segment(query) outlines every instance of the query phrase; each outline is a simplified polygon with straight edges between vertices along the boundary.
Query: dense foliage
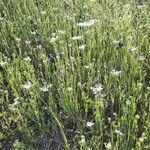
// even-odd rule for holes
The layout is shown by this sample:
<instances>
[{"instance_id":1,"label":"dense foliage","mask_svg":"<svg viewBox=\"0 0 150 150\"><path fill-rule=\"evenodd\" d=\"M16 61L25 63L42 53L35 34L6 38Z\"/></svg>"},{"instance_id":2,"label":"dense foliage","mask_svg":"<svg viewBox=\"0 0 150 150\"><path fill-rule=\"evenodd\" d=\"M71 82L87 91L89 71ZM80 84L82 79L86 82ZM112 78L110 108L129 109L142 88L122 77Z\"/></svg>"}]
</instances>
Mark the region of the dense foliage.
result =
<instances>
[{"instance_id":1,"label":"dense foliage","mask_svg":"<svg viewBox=\"0 0 150 150\"><path fill-rule=\"evenodd\" d=\"M115 150L146 150L150 149L150 107L149 103L150 97L150 1L122 0L21 0L0 0L0 102L1 106L0 119L0 149L4 149L26 150L30 149L61 150L61 149L100 150L108 149Z\"/></svg>"}]
</instances>

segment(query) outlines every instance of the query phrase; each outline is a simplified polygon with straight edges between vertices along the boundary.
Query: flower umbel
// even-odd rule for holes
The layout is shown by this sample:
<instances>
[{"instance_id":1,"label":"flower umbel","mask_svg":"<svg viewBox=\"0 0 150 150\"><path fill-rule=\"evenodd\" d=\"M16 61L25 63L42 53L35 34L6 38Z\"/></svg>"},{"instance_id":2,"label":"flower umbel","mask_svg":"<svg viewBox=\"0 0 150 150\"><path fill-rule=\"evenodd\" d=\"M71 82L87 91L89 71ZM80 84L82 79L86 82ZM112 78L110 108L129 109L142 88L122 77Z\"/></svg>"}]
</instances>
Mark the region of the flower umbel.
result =
<instances>
[{"instance_id":1,"label":"flower umbel","mask_svg":"<svg viewBox=\"0 0 150 150\"><path fill-rule=\"evenodd\" d=\"M29 81L25 84L21 86L25 89L29 89L33 86L31 82Z\"/></svg>"},{"instance_id":2,"label":"flower umbel","mask_svg":"<svg viewBox=\"0 0 150 150\"><path fill-rule=\"evenodd\" d=\"M101 83L97 83L95 86L90 88L96 97L102 97L103 93L102 95L103 85Z\"/></svg>"}]
</instances>

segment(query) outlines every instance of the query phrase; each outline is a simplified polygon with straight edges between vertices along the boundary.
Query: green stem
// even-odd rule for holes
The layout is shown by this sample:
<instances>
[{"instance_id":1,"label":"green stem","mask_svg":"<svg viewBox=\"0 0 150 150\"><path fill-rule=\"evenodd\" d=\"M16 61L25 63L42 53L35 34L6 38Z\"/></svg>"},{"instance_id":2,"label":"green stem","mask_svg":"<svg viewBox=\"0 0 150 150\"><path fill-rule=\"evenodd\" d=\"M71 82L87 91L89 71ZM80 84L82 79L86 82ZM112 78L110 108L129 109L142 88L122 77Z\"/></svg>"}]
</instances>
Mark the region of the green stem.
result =
<instances>
[{"instance_id":1,"label":"green stem","mask_svg":"<svg viewBox=\"0 0 150 150\"><path fill-rule=\"evenodd\" d=\"M60 122L51 108L49 106L49 109L56 123L60 129L63 140L65 144L65 148L66 150L70 150L70 147L65 134L63 128L62 124Z\"/></svg>"}]
</instances>

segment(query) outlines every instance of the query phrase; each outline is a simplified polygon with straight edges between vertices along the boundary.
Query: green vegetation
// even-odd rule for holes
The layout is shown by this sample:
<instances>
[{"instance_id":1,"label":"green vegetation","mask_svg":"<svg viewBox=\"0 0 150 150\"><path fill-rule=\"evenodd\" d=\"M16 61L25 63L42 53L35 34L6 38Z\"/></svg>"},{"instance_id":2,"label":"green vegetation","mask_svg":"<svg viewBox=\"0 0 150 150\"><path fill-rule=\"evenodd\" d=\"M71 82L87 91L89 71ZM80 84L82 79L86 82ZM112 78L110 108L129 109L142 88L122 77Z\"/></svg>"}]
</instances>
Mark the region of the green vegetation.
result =
<instances>
[{"instance_id":1,"label":"green vegetation","mask_svg":"<svg viewBox=\"0 0 150 150\"><path fill-rule=\"evenodd\" d=\"M146 150L150 149L150 107L149 103L150 97L150 3L144 0L138 3L133 0L29 0L0 0L0 105L0 149L5 150L13 149L16 150L59 150L63 149L68 150L127 150Z\"/></svg>"}]
</instances>

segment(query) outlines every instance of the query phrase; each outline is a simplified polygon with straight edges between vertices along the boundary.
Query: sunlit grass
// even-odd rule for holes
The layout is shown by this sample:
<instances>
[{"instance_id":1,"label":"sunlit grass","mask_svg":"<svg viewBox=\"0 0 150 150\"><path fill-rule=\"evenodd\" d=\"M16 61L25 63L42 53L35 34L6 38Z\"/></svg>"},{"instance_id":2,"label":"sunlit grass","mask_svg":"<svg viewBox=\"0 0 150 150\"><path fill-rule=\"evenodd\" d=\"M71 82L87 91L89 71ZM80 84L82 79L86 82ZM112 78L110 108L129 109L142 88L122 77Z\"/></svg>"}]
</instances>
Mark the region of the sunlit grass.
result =
<instances>
[{"instance_id":1,"label":"sunlit grass","mask_svg":"<svg viewBox=\"0 0 150 150\"><path fill-rule=\"evenodd\" d=\"M50 0L7 0L9 1L2 0L0 4L0 76L1 128L0 133L1 145L1 149L62 149L101 150L105 149L118 150L142 150L150 148L149 142L150 136L149 137L150 119L149 115L150 109L149 105L150 93L150 83L149 79L150 71L150 24L149 5L147 0L139 4L133 0L126 1L124 0L76 0L68 0L64 1Z\"/></svg>"}]
</instances>

